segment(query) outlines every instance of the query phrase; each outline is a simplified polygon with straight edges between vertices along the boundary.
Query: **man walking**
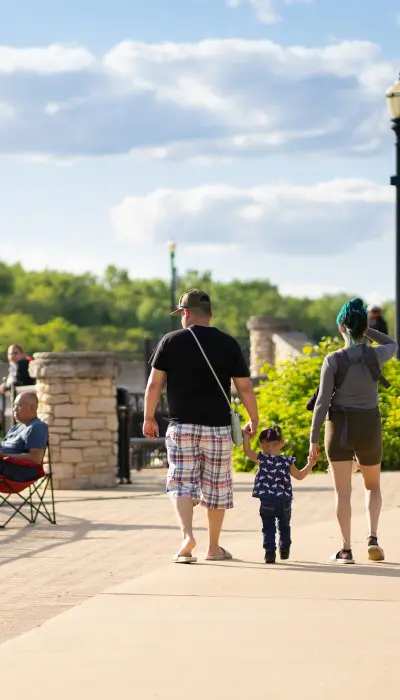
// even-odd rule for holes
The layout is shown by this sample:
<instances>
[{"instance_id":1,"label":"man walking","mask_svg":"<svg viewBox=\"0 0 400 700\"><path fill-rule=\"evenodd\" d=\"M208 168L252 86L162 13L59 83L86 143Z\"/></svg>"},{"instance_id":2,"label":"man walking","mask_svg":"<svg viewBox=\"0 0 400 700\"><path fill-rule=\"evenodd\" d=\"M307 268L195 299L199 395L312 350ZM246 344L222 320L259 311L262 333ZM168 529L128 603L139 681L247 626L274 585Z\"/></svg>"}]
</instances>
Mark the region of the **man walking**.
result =
<instances>
[{"instance_id":1,"label":"man walking","mask_svg":"<svg viewBox=\"0 0 400 700\"><path fill-rule=\"evenodd\" d=\"M184 539L173 560L179 563L191 563L197 560L191 555L196 543L193 533L193 506L200 503L207 509L209 541L206 559L216 561L233 558L219 543L225 511L233 507L231 462L232 450L230 409L227 400L200 349L198 341L212 366L226 395L230 397L232 379L250 419L244 429L252 437L258 428L258 408L249 372L237 340L210 325L212 312L210 296L199 289L192 289L181 296L179 304L172 315L181 317L182 329L167 334L160 342L151 360L152 369L146 389L143 434L151 440L159 436L155 412L166 379L170 422L166 437L169 468L167 479L167 489L175 509Z\"/></svg>"},{"instance_id":2,"label":"man walking","mask_svg":"<svg viewBox=\"0 0 400 700\"><path fill-rule=\"evenodd\" d=\"M382 309L378 304L373 304L368 307L368 321L369 327L382 333L388 336L388 327L382 313Z\"/></svg>"}]
</instances>

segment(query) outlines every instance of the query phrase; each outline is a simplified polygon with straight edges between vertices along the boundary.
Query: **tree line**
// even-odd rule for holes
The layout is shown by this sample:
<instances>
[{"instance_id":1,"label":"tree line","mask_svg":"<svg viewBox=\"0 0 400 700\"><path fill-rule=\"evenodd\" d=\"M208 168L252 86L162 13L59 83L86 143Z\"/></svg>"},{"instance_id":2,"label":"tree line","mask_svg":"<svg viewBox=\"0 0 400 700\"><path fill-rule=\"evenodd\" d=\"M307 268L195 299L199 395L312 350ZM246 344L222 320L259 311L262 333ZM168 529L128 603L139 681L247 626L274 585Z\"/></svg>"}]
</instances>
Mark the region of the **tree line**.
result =
<instances>
[{"instance_id":1,"label":"tree line","mask_svg":"<svg viewBox=\"0 0 400 700\"><path fill-rule=\"evenodd\" d=\"M132 279L127 271L110 265L101 276L53 271L26 271L20 264L10 265L0 262L0 299L2 311L0 318L0 349L5 349L11 342L17 342L28 352L47 351L106 350L142 356L145 338L157 338L170 330L170 283L162 279ZM251 315L285 316L289 318L294 330L302 331L317 342L321 337L336 335L335 318L338 310L349 294L323 296L316 300L305 298L285 297L267 280L219 282L212 279L211 274L191 270L180 278L177 295L192 287L201 287L211 295L214 305L214 324L241 339L248 335L246 324ZM394 305L389 302L385 308L386 318L393 331Z\"/></svg>"}]
</instances>

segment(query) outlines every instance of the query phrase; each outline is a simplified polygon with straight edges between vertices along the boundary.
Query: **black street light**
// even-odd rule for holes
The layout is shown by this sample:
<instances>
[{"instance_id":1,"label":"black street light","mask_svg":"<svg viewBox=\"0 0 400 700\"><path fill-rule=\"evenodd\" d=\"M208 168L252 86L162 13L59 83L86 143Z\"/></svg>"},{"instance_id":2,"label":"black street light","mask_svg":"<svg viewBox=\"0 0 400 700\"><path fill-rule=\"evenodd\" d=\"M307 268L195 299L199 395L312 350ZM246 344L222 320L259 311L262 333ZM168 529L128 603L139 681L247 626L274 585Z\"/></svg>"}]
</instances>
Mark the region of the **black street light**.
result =
<instances>
[{"instance_id":1,"label":"black street light","mask_svg":"<svg viewBox=\"0 0 400 700\"><path fill-rule=\"evenodd\" d=\"M387 90L386 96L388 105L392 116L392 128L396 137L396 174L391 179L391 185L396 188L396 251L395 255L396 263L396 285L395 308L395 326L396 340L398 344L398 359L400 359L400 76L399 80Z\"/></svg>"},{"instance_id":2,"label":"black street light","mask_svg":"<svg viewBox=\"0 0 400 700\"><path fill-rule=\"evenodd\" d=\"M173 240L168 243L168 247L170 256L171 279L170 292L170 302L171 312L175 309L177 303L176 298L177 277L176 272L175 262L176 244ZM171 317L171 330L176 330L176 324L175 317Z\"/></svg>"}]
</instances>

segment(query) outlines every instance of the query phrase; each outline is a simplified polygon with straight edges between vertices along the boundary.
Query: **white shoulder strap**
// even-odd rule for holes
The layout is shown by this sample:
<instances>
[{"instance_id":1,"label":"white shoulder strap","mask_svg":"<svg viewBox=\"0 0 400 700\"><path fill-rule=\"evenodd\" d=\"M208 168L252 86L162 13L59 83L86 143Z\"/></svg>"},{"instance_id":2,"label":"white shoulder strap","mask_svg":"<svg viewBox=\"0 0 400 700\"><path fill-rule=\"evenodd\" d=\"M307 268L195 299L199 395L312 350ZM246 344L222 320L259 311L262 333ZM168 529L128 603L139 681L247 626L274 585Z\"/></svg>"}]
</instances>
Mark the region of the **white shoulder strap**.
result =
<instances>
[{"instance_id":1,"label":"white shoulder strap","mask_svg":"<svg viewBox=\"0 0 400 700\"><path fill-rule=\"evenodd\" d=\"M192 335L198 345L201 352L217 382L226 400L231 411L232 411L231 403L219 379L208 358L201 344L193 330L189 327L188 329Z\"/></svg>"}]
</instances>

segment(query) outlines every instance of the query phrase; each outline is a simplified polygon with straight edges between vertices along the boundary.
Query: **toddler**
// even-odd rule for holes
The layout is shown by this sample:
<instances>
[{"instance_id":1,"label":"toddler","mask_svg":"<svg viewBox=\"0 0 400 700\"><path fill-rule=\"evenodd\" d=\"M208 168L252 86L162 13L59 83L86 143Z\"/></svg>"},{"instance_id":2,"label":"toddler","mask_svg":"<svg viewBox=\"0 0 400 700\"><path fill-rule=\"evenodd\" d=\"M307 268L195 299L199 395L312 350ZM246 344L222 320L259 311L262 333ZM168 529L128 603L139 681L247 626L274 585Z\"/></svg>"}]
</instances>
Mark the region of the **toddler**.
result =
<instances>
[{"instance_id":1,"label":"toddler","mask_svg":"<svg viewBox=\"0 0 400 700\"><path fill-rule=\"evenodd\" d=\"M263 544L265 551L265 563L274 564L276 560L276 524L278 524L280 557L282 561L289 559L291 542L291 515L293 495L292 491L291 476L301 481L310 474L315 463L309 460L306 466L300 471L295 465L295 458L283 456L281 452L285 444L282 435L281 427L274 426L262 430L259 437L261 450L258 454L251 449L249 436L245 432L243 446L244 452L248 458L259 465L254 484L253 497L260 499L260 515L262 520Z\"/></svg>"}]
</instances>

